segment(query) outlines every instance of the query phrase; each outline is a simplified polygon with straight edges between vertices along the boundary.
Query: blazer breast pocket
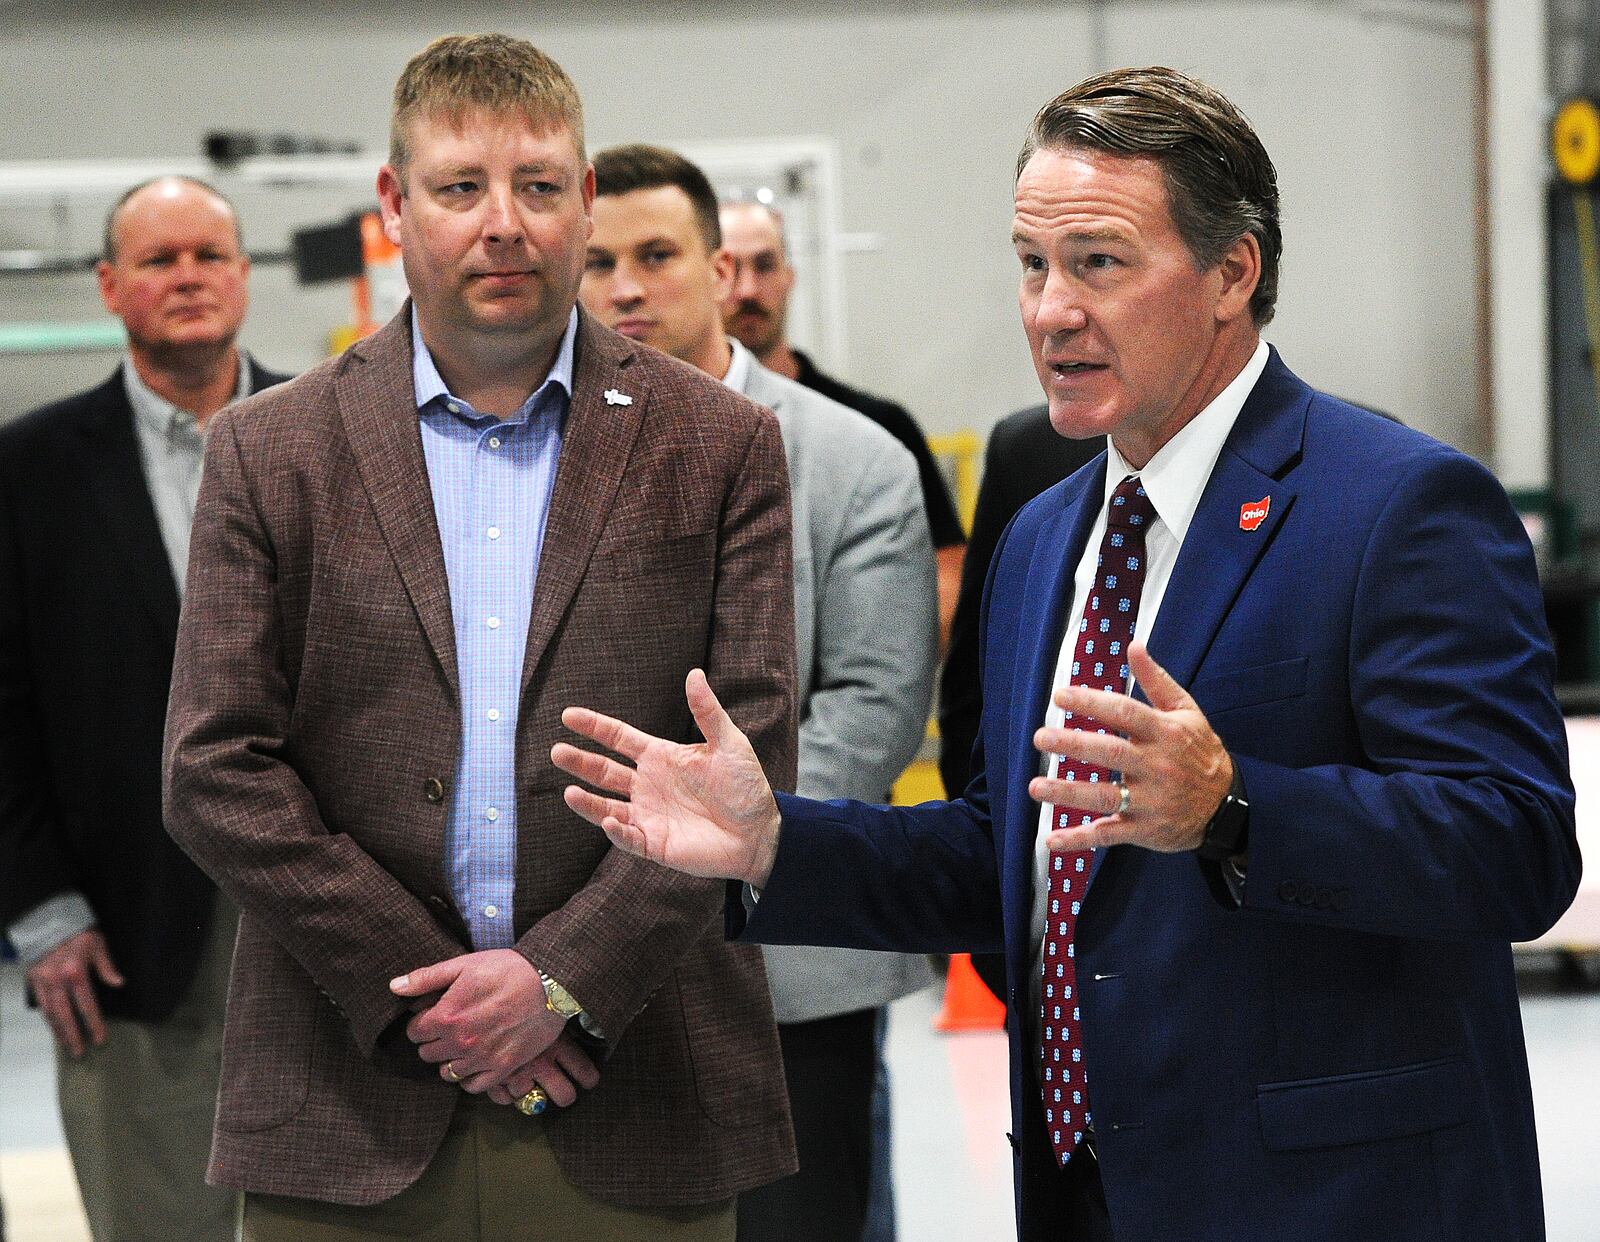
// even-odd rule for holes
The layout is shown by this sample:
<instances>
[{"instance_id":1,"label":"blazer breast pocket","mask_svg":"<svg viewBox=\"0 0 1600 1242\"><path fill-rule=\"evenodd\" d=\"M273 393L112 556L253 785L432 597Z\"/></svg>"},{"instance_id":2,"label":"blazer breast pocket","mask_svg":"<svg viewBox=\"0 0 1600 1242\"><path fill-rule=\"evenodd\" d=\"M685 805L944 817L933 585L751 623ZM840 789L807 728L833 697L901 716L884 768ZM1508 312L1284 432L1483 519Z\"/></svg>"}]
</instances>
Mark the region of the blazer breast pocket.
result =
<instances>
[{"instance_id":1,"label":"blazer breast pocket","mask_svg":"<svg viewBox=\"0 0 1600 1242\"><path fill-rule=\"evenodd\" d=\"M692 534L661 538L621 539L602 545L597 554L598 569L605 579L616 580L665 575L672 571L712 564L715 556L715 530Z\"/></svg>"},{"instance_id":2,"label":"blazer breast pocket","mask_svg":"<svg viewBox=\"0 0 1600 1242\"><path fill-rule=\"evenodd\" d=\"M1301 657L1205 675L1194 682L1189 691L1208 717L1227 711L1260 705L1305 694L1309 657Z\"/></svg>"}]
</instances>

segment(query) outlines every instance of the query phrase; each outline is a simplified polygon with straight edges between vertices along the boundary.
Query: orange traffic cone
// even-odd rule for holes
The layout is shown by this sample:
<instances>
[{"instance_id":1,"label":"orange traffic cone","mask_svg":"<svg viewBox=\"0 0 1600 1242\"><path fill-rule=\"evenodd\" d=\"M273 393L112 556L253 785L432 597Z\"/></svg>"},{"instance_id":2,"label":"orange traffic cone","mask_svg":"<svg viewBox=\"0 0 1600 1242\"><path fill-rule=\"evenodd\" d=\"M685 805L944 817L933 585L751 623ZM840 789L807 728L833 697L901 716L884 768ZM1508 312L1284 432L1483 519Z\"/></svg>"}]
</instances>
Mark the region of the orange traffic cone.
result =
<instances>
[{"instance_id":1,"label":"orange traffic cone","mask_svg":"<svg viewBox=\"0 0 1600 1242\"><path fill-rule=\"evenodd\" d=\"M943 1006L933 1022L936 1030L945 1031L1000 1029L1004 1025L1005 1005L989 989L973 967L969 954L961 953L950 956Z\"/></svg>"}]
</instances>

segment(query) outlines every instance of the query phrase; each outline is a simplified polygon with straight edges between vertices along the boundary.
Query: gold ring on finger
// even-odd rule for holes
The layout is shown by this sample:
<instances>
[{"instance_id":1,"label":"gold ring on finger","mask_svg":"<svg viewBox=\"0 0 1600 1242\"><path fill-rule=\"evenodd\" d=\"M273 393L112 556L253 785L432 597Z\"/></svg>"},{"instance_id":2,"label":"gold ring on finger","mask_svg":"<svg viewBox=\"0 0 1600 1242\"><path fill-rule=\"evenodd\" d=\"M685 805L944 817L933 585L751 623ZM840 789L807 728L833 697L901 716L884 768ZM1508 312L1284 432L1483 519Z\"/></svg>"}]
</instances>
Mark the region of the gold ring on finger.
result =
<instances>
[{"instance_id":1,"label":"gold ring on finger","mask_svg":"<svg viewBox=\"0 0 1600 1242\"><path fill-rule=\"evenodd\" d=\"M1131 789L1125 780L1119 783L1119 802L1116 812L1117 816L1126 816L1131 808Z\"/></svg>"},{"instance_id":2,"label":"gold ring on finger","mask_svg":"<svg viewBox=\"0 0 1600 1242\"><path fill-rule=\"evenodd\" d=\"M453 1061L445 1063L445 1072L450 1081L459 1083L462 1079L456 1070Z\"/></svg>"},{"instance_id":3,"label":"gold ring on finger","mask_svg":"<svg viewBox=\"0 0 1600 1242\"><path fill-rule=\"evenodd\" d=\"M549 1097L539 1086L535 1086L515 1101L515 1105L519 1112L526 1116L538 1116L548 1109Z\"/></svg>"}]
</instances>

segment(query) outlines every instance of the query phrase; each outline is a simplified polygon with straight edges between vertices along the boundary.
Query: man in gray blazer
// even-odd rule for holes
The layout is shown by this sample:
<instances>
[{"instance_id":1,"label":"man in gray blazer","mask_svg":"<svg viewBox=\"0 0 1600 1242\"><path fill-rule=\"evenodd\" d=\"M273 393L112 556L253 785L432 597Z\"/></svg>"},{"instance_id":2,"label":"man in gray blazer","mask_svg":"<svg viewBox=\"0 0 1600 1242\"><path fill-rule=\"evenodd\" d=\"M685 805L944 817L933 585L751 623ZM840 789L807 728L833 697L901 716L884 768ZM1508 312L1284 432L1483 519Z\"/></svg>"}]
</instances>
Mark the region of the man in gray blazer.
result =
<instances>
[{"instance_id":1,"label":"man in gray blazer","mask_svg":"<svg viewBox=\"0 0 1600 1242\"><path fill-rule=\"evenodd\" d=\"M595 155L597 194L581 301L604 324L695 366L774 411L779 419L790 476L794 522L795 611L801 720L798 790L811 796L880 799L916 751L927 719L934 670L937 610L934 558L915 462L908 450L870 420L763 367L724 331L719 310L733 271L721 244L717 202L703 172L673 151L630 145ZM880 1006L929 983L928 967L921 957L834 949L782 947L765 950L802 1166L797 1175L739 1197L739 1237L744 1242L802 1237L819 1242L860 1242L871 1163L870 1104L875 1074L874 1026Z\"/></svg>"}]
</instances>

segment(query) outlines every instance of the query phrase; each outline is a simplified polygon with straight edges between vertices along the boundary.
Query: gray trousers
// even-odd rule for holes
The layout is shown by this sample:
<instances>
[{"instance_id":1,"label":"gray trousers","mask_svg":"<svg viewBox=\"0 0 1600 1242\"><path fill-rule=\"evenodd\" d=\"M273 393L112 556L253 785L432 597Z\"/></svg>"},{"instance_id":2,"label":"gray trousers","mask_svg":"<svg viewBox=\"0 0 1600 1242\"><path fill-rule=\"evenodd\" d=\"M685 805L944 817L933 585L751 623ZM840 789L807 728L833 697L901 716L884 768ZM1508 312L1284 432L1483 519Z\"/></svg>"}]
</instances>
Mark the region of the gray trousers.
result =
<instances>
[{"instance_id":1,"label":"gray trousers","mask_svg":"<svg viewBox=\"0 0 1600 1242\"><path fill-rule=\"evenodd\" d=\"M109 1019L107 1043L75 1060L57 1045L57 1085L63 1128L94 1242L227 1242L234 1237L236 1193L204 1184L217 1097L223 1018L238 913L219 895L210 936L191 989L172 1016L159 1024Z\"/></svg>"}]
</instances>

